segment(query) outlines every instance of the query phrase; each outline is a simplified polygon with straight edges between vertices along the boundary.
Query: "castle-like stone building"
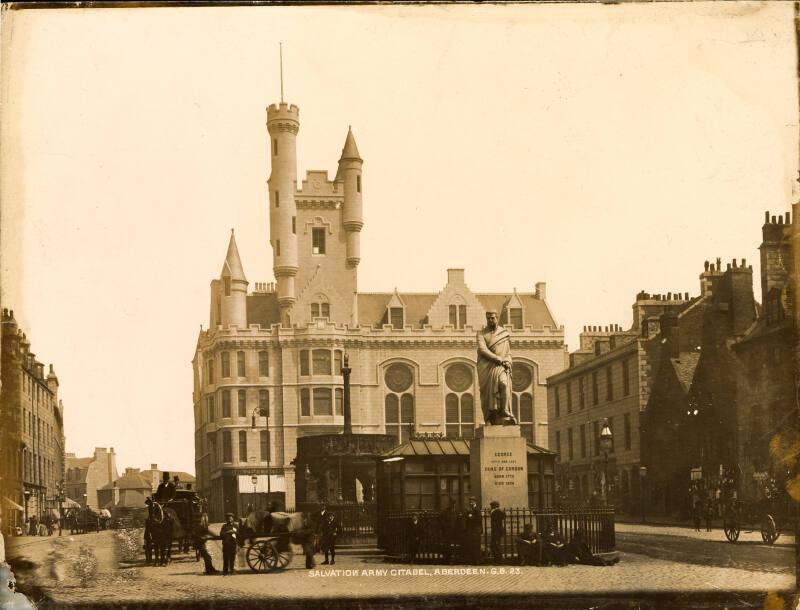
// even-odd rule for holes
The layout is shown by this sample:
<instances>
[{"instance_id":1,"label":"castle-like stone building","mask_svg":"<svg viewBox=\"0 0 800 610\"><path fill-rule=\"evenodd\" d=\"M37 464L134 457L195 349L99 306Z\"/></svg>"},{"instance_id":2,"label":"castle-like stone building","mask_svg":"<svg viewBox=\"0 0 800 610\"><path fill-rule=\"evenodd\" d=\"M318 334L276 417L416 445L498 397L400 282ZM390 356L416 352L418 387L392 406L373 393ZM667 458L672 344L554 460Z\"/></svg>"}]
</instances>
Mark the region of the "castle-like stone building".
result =
<instances>
[{"instance_id":1,"label":"castle-like stone building","mask_svg":"<svg viewBox=\"0 0 800 610\"><path fill-rule=\"evenodd\" d=\"M346 351L350 358L353 432L391 434L404 443L413 431L468 438L482 421L476 373L476 333L485 323L486 310L496 310L511 332L514 361L514 407L528 441L546 448L548 444L545 379L566 366L564 334L546 303L545 283L536 283L534 291L494 294L473 292L466 283L464 269L449 269L445 286L437 293L359 292L357 283L362 219L362 160L350 129L332 181L326 171L310 171L298 186L296 172L296 138L300 126L298 106L282 103L266 109L272 170L269 180L270 241L276 282L249 285L233 234L219 276L211 282L209 328L199 333L193 364L196 470L198 491L208 498L212 520L229 511L241 513L256 494L269 490L288 506L295 505L295 489L309 473L296 473L293 465L299 437L340 432L343 425L342 357ZM375 481L359 480L362 489L371 489ZM336 481L325 481L322 489L335 489Z\"/></svg>"}]
</instances>

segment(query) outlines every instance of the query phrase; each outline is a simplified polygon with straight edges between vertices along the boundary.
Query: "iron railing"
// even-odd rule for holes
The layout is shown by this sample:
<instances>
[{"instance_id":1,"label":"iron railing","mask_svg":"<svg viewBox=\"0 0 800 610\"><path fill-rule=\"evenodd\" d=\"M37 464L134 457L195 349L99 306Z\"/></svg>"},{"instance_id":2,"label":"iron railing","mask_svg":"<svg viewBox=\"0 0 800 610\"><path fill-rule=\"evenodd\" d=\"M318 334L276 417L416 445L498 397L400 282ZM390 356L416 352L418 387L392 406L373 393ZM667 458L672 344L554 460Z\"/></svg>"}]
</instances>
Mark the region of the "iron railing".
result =
<instances>
[{"instance_id":1,"label":"iron railing","mask_svg":"<svg viewBox=\"0 0 800 610\"><path fill-rule=\"evenodd\" d=\"M615 550L614 509L609 508L547 509L513 508L505 509L505 532L499 537L500 561L519 561L517 541L526 524L532 524L534 532L541 534L550 526L557 531L565 542L571 541L578 529L583 529L586 542L593 553L607 553ZM441 513L429 511L416 512L391 513L382 519L378 531L378 545L390 557L408 558L412 551L411 519L414 514L419 515L421 535L416 543L416 556L418 560L436 562L449 558L453 560L466 560L465 547L466 533L463 515L457 515L449 527L445 525ZM492 556L491 520L490 510L482 510L483 524L481 537L482 557ZM444 532L450 529L450 534L446 537Z\"/></svg>"}]
</instances>

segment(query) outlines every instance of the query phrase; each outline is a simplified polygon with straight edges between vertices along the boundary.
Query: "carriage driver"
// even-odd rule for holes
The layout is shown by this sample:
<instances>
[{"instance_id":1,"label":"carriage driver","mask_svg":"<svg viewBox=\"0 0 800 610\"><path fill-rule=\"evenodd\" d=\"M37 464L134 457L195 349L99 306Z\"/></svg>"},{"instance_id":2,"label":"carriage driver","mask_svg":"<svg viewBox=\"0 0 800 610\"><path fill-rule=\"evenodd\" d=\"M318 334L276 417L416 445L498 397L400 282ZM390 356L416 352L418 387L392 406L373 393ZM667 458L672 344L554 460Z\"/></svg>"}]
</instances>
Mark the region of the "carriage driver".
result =
<instances>
[{"instance_id":1,"label":"carriage driver","mask_svg":"<svg viewBox=\"0 0 800 610\"><path fill-rule=\"evenodd\" d=\"M159 485L153 497L154 500L163 503L171 501L176 495L176 485L171 481L169 472L163 472L162 481Z\"/></svg>"}]
</instances>

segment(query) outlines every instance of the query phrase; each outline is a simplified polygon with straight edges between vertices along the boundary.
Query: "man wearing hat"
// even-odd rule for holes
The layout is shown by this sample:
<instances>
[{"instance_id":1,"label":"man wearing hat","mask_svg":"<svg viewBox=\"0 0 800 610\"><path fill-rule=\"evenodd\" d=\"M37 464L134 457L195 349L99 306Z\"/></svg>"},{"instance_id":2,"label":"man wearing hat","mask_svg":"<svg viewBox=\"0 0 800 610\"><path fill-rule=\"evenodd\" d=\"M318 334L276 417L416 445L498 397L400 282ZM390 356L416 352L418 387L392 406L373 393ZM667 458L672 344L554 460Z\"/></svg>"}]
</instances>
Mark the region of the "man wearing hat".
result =
<instances>
[{"instance_id":1,"label":"man wearing hat","mask_svg":"<svg viewBox=\"0 0 800 610\"><path fill-rule=\"evenodd\" d=\"M511 390L512 362L510 347L510 334L506 329L498 324L498 313L490 309L486 314L487 325L477 333L478 348L477 353L477 369L482 409L485 423L492 425L513 425L517 423L512 412L512 394Z\"/></svg>"},{"instance_id":2,"label":"man wearing hat","mask_svg":"<svg viewBox=\"0 0 800 610\"><path fill-rule=\"evenodd\" d=\"M222 527L220 531L220 536L222 540L223 562L223 574L234 573L234 568L238 543L238 528L235 522L233 513L229 512L225 514L226 522Z\"/></svg>"},{"instance_id":3,"label":"man wearing hat","mask_svg":"<svg viewBox=\"0 0 800 610\"><path fill-rule=\"evenodd\" d=\"M328 510L327 504L323 504L317 523L317 532L320 537L320 547L325 556L325 560L321 564L335 564L336 544L336 538L339 532L339 523L335 514Z\"/></svg>"},{"instance_id":4,"label":"man wearing hat","mask_svg":"<svg viewBox=\"0 0 800 610\"><path fill-rule=\"evenodd\" d=\"M500 507L499 502L494 500L490 502L491 512L490 511L491 532L491 551L495 561L502 561L502 551L501 547L502 539L505 534L505 513Z\"/></svg>"},{"instance_id":5,"label":"man wearing hat","mask_svg":"<svg viewBox=\"0 0 800 610\"><path fill-rule=\"evenodd\" d=\"M481 545L482 523L482 514L475 497L469 498L469 507L465 515L466 527L466 553L468 561L473 565L477 565L481 563Z\"/></svg>"}]
</instances>

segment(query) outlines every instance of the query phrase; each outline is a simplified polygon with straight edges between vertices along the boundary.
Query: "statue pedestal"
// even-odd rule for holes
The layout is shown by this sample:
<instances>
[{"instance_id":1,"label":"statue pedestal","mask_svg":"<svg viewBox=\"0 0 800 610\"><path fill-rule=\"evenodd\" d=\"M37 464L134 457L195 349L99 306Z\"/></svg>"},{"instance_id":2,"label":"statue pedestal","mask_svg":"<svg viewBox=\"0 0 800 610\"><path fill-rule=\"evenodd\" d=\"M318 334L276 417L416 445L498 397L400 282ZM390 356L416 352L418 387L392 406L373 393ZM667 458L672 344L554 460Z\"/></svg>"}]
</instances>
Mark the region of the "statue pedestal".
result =
<instances>
[{"instance_id":1,"label":"statue pedestal","mask_svg":"<svg viewBox=\"0 0 800 610\"><path fill-rule=\"evenodd\" d=\"M497 426L485 425L476 430L475 438L471 441L470 452L471 495L477 497L480 507L488 507L491 501L496 500L502 508L520 508L528 506L528 488L527 447L519 426Z\"/></svg>"}]
</instances>

